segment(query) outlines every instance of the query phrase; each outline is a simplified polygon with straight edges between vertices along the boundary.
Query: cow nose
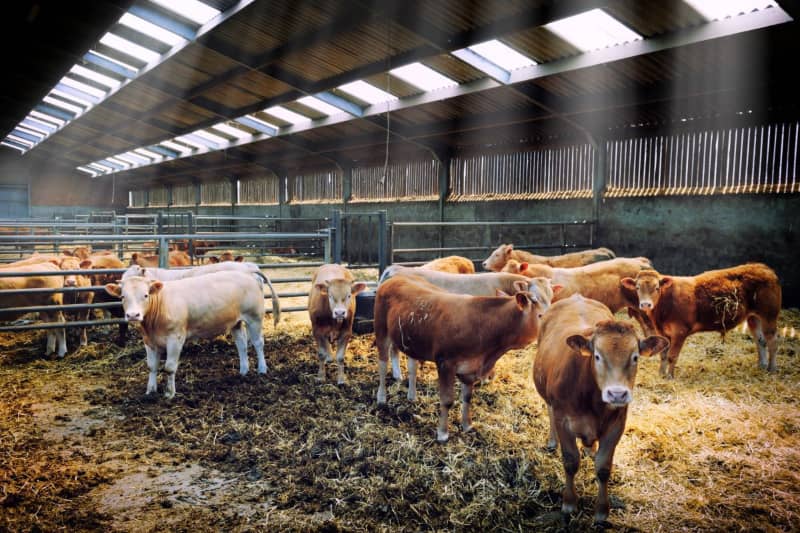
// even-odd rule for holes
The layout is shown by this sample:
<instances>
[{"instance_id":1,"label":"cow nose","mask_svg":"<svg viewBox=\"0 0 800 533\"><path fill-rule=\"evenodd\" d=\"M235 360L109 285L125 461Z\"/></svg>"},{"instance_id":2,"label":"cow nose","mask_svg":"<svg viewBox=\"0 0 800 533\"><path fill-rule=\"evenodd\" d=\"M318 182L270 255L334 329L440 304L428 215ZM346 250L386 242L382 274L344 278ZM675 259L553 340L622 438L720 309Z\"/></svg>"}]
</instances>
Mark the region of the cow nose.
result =
<instances>
[{"instance_id":1,"label":"cow nose","mask_svg":"<svg viewBox=\"0 0 800 533\"><path fill-rule=\"evenodd\" d=\"M629 403L631 401L631 397L629 389L625 387L618 386L616 387L610 387L606 388L605 394L607 403L624 405Z\"/></svg>"},{"instance_id":2,"label":"cow nose","mask_svg":"<svg viewBox=\"0 0 800 533\"><path fill-rule=\"evenodd\" d=\"M640 302L640 308L643 310L648 310L652 308L652 303L650 302Z\"/></svg>"},{"instance_id":3,"label":"cow nose","mask_svg":"<svg viewBox=\"0 0 800 533\"><path fill-rule=\"evenodd\" d=\"M486 269L487 266L487 262L485 261L481 263L483 268Z\"/></svg>"},{"instance_id":4,"label":"cow nose","mask_svg":"<svg viewBox=\"0 0 800 533\"><path fill-rule=\"evenodd\" d=\"M67 279L66 281L65 279L65 286L70 287L74 287L76 284L76 280L71 279Z\"/></svg>"},{"instance_id":5,"label":"cow nose","mask_svg":"<svg viewBox=\"0 0 800 533\"><path fill-rule=\"evenodd\" d=\"M338 310L334 310L334 318L338 320L344 319L346 316L346 310L340 309L336 309Z\"/></svg>"},{"instance_id":6,"label":"cow nose","mask_svg":"<svg viewBox=\"0 0 800 533\"><path fill-rule=\"evenodd\" d=\"M130 313L126 313L126 320L131 321L137 321L141 320L141 313L139 312L128 312Z\"/></svg>"}]
</instances>

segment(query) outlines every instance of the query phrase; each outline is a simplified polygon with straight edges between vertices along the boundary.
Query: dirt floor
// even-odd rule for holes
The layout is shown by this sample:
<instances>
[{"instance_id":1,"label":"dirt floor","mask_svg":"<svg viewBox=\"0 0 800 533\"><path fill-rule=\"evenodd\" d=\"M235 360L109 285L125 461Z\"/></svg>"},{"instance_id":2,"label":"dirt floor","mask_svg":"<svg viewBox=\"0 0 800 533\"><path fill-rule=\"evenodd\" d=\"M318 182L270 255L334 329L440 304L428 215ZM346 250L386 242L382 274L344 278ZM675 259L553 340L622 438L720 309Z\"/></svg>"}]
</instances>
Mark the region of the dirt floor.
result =
<instances>
[{"instance_id":1,"label":"dirt floor","mask_svg":"<svg viewBox=\"0 0 800 533\"><path fill-rule=\"evenodd\" d=\"M376 407L376 355L372 334L355 338L347 353L348 384L335 386L335 364L328 365L328 382L316 382L317 360L306 313L291 313L275 328L265 322L268 374L240 376L235 348L228 338L191 343L184 350L176 380L177 394L172 401L144 395L147 378L144 350L137 331L125 349L113 345L114 329L107 327L91 330L89 346L71 350L64 359L43 358L43 332L0 335L0 531L242 531L255 530L340 531L499 530L503 531L580 530L590 527L596 493L591 459L583 459L578 478L579 514L567 519L559 513L563 473L559 456L544 451L548 415L530 380L535 346L506 354L498 363L496 379L478 390L473 401L476 430L465 435L457 425L459 409L451 410L451 441L443 446L434 441L438 400L435 369L428 363L420 376L418 402L409 403L402 383L391 384L387 408ZM799 311L783 310L780 323L785 336L779 343L778 372L770 375L758 368L754 343L740 330L728 334L723 344L718 333L691 336L679 360L676 380L659 378L657 359L642 363L627 428L616 453L610 491L614 505L609 519L614 529L651 531L706 530L790 531L800 529L800 408Z\"/></svg>"}]
</instances>

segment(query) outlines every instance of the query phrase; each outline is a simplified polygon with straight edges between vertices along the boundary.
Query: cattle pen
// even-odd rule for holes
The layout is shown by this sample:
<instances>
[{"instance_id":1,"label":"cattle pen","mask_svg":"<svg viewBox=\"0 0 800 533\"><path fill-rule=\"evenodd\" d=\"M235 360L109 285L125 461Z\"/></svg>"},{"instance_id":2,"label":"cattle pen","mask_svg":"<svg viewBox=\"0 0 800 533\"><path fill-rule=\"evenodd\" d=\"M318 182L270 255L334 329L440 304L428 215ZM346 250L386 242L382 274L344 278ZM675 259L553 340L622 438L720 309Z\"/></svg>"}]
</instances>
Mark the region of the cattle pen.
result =
<instances>
[{"instance_id":1,"label":"cattle pen","mask_svg":"<svg viewBox=\"0 0 800 533\"><path fill-rule=\"evenodd\" d=\"M98 0L92 3L17 1L6 10L1 38L9 50L0 106L0 531L233 531L795 531L800 530L800 272L797 251L800 204L800 121L793 75L800 49L798 0L349 0ZM263 288L265 369L239 362L238 349L255 339L261 303L252 278ZM352 335L340 366L318 327L325 320ZM599 320L561 311L566 299L594 298ZM586 373L555 378L561 340L564 357ZM399 374L382 378L392 346L399 350ZM137 277L123 301L122 276L134 264ZM233 332L183 341L224 324ZM608 478L609 512L595 511ZM542 392L535 369L559 390ZM451 406L446 379L460 382ZM235 300L251 311L229 317ZM568 479L576 462L574 506ZM315 278L321 265L323 269L344 278ZM561 444L575 434L579 452ZM607 445L621 431L609 462ZM273 286L281 314L269 305Z\"/></svg>"}]
</instances>

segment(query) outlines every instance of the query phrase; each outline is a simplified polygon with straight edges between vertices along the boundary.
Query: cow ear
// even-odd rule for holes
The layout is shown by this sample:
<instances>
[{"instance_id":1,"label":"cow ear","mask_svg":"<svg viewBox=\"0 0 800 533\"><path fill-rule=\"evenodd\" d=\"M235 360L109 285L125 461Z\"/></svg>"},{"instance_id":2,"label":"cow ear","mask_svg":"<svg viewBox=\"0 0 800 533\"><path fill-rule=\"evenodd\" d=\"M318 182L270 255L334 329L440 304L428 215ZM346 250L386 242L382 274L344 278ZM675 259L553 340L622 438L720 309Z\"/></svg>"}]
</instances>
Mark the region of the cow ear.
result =
<instances>
[{"instance_id":1,"label":"cow ear","mask_svg":"<svg viewBox=\"0 0 800 533\"><path fill-rule=\"evenodd\" d=\"M219 259L215 256L209 256L208 259L208 263L211 264L215 264L219 263Z\"/></svg>"},{"instance_id":2,"label":"cow ear","mask_svg":"<svg viewBox=\"0 0 800 533\"><path fill-rule=\"evenodd\" d=\"M149 289L149 294L156 294L161 291L163 287L163 283L160 281L154 281L150 284Z\"/></svg>"},{"instance_id":3,"label":"cow ear","mask_svg":"<svg viewBox=\"0 0 800 533\"><path fill-rule=\"evenodd\" d=\"M659 281L659 283L660 287L665 289L670 287L673 283L673 278L670 276L663 276Z\"/></svg>"},{"instance_id":4,"label":"cow ear","mask_svg":"<svg viewBox=\"0 0 800 533\"><path fill-rule=\"evenodd\" d=\"M322 296L326 296L328 292L328 286L327 282L322 282L324 283L317 283L315 286Z\"/></svg>"},{"instance_id":5,"label":"cow ear","mask_svg":"<svg viewBox=\"0 0 800 533\"><path fill-rule=\"evenodd\" d=\"M243 262L244 258L242 255L241 255L234 257L234 262Z\"/></svg>"},{"instance_id":6,"label":"cow ear","mask_svg":"<svg viewBox=\"0 0 800 533\"><path fill-rule=\"evenodd\" d=\"M69 250L61 250L61 254L65 256L71 257L75 256L74 255L73 251Z\"/></svg>"},{"instance_id":7,"label":"cow ear","mask_svg":"<svg viewBox=\"0 0 800 533\"><path fill-rule=\"evenodd\" d=\"M505 249L504 253L506 254L504 255L510 256L514 248L514 245L512 244L508 244Z\"/></svg>"},{"instance_id":8,"label":"cow ear","mask_svg":"<svg viewBox=\"0 0 800 533\"><path fill-rule=\"evenodd\" d=\"M647 337L643 340L639 341L639 351L642 356L649 356L661 352L669 347L669 342L666 338L656 335Z\"/></svg>"},{"instance_id":9,"label":"cow ear","mask_svg":"<svg viewBox=\"0 0 800 533\"><path fill-rule=\"evenodd\" d=\"M49 259L46 261L60 267L61 259L57 257L53 257Z\"/></svg>"},{"instance_id":10,"label":"cow ear","mask_svg":"<svg viewBox=\"0 0 800 533\"><path fill-rule=\"evenodd\" d=\"M86 260L81 261L79 265L81 269L91 269L93 264L91 260L86 259Z\"/></svg>"},{"instance_id":11,"label":"cow ear","mask_svg":"<svg viewBox=\"0 0 800 533\"><path fill-rule=\"evenodd\" d=\"M525 292L519 292L515 294L517 307L522 311L524 311L536 301L529 293Z\"/></svg>"},{"instance_id":12,"label":"cow ear","mask_svg":"<svg viewBox=\"0 0 800 533\"><path fill-rule=\"evenodd\" d=\"M510 297L510 295L498 288L496 288L495 291L495 296L500 297Z\"/></svg>"},{"instance_id":13,"label":"cow ear","mask_svg":"<svg viewBox=\"0 0 800 533\"><path fill-rule=\"evenodd\" d=\"M636 283L634 279L630 277L625 277L620 280L620 285L626 289L636 292Z\"/></svg>"},{"instance_id":14,"label":"cow ear","mask_svg":"<svg viewBox=\"0 0 800 533\"><path fill-rule=\"evenodd\" d=\"M591 336L594 330L590 330L579 335L571 335L566 339L566 343L569 347L578 352L583 356L587 357L592 355L593 351L593 345L592 347Z\"/></svg>"},{"instance_id":15,"label":"cow ear","mask_svg":"<svg viewBox=\"0 0 800 533\"><path fill-rule=\"evenodd\" d=\"M515 293L525 292L529 292L531 284L525 281L515 281L512 285L515 291Z\"/></svg>"},{"instance_id":16,"label":"cow ear","mask_svg":"<svg viewBox=\"0 0 800 533\"><path fill-rule=\"evenodd\" d=\"M351 294L355 295L365 290L366 290L367 286L366 283L362 282L358 282L358 283L353 284L351 288Z\"/></svg>"},{"instance_id":17,"label":"cow ear","mask_svg":"<svg viewBox=\"0 0 800 533\"><path fill-rule=\"evenodd\" d=\"M525 262L524 262L520 264L519 267L520 272L527 270L529 266L529 263Z\"/></svg>"},{"instance_id":18,"label":"cow ear","mask_svg":"<svg viewBox=\"0 0 800 533\"><path fill-rule=\"evenodd\" d=\"M559 292L564 288L564 286L559 284L554 284L556 285L552 285L553 294L555 295Z\"/></svg>"},{"instance_id":19,"label":"cow ear","mask_svg":"<svg viewBox=\"0 0 800 533\"><path fill-rule=\"evenodd\" d=\"M108 294L117 298L121 298L122 294L121 293L121 289L120 285L110 283L105 285L105 289Z\"/></svg>"}]
</instances>

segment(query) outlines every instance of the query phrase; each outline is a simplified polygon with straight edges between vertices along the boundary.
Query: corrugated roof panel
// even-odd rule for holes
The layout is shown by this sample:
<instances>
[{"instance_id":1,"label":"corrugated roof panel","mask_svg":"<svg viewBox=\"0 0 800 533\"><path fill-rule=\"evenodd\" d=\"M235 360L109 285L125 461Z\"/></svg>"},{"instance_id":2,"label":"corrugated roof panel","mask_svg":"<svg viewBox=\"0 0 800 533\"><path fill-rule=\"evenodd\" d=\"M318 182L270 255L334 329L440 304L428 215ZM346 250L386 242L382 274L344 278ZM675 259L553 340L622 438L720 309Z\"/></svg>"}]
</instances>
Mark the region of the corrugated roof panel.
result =
<instances>
[{"instance_id":1,"label":"corrugated roof panel","mask_svg":"<svg viewBox=\"0 0 800 533\"><path fill-rule=\"evenodd\" d=\"M497 19L515 15L544 4L546 0L448 0L437 2L430 2L421 0L408 5L408 9L414 11L416 19L426 22L449 34L454 34L483 26Z\"/></svg>"},{"instance_id":2,"label":"corrugated roof panel","mask_svg":"<svg viewBox=\"0 0 800 533\"><path fill-rule=\"evenodd\" d=\"M132 116L148 111L160 104L174 99L169 95L137 80L122 88L122 89L114 95L114 103L128 110Z\"/></svg>"},{"instance_id":3,"label":"corrugated roof panel","mask_svg":"<svg viewBox=\"0 0 800 533\"><path fill-rule=\"evenodd\" d=\"M571 44L543 27L538 27L532 29L504 36L500 40L507 43L511 46L540 63L544 63L579 54L581 51Z\"/></svg>"},{"instance_id":4,"label":"corrugated roof panel","mask_svg":"<svg viewBox=\"0 0 800 533\"><path fill-rule=\"evenodd\" d=\"M644 37L651 37L702 24L704 20L702 16L681 0L639 0L613 3L603 9L610 15L616 18Z\"/></svg>"},{"instance_id":5,"label":"corrugated roof panel","mask_svg":"<svg viewBox=\"0 0 800 533\"><path fill-rule=\"evenodd\" d=\"M177 102L175 105L159 114L156 118L168 124L175 124L184 127L192 126L200 122L211 118L213 114L202 108L188 102Z\"/></svg>"},{"instance_id":6,"label":"corrugated roof panel","mask_svg":"<svg viewBox=\"0 0 800 533\"><path fill-rule=\"evenodd\" d=\"M200 84L209 80L211 76L201 70L186 65L177 61L166 61L140 78L144 82L156 87L168 84L185 91L193 88Z\"/></svg>"},{"instance_id":7,"label":"corrugated roof panel","mask_svg":"<svg viewBox=\"0 0 800 533\"><path fill-rule=\"evenodd\" d=\"M218 75L235 67L238 64L233 60L215 51L205 47L196 42L187 46L176 55L174 59L192 68L197 68L204 72L213 76Z\"/></svg>"},{"instance_id":8,"label":"corrugated roof panel","mask_svg":"<svg viewBox=\"0 0 800 533\"><path fill-rule=\"evenodd\" d=\"M250 71L229 81L231 83L254 94L259 95L263 98L270 98L291 90L290 86L282 82L257 71Z\"/></svg>"},{"instance_id":9,"label":"corrugated roof panel","mask_svg":"<svg viewBox=\"0 0 800 533\"><path fill-rule=\"evenodd\" d=\"M276 0L269 2L257 2L247 8L243 18L247 24L280 42L284 42L328 24L337 13L347 9L361 8L353 3L328 0L309 2L297 2L293 0Z\"/></svg>"},{"instance_id":10,"label":"corrugated roof panel","mask_svg":"<svg viewBox=\"0 0 800 533\"><path fill-rule=\"evenodd\" d=\"M226 83L212 88L202 93L202 96L232 109L246 106L254 104L262 100L262 96L255 95L232 84Z\"/></svg>"},{"instance_id":11,"label":"corrugated roof panel","mask_svg":"<svg viewBox=\"0 0 800 533\"><path fill-rule=\"evenodd\" d=\"M454 80L461 84L480 79L485 78L486 74L449 54L443 54L441 55L425 59L423 63Z\"/></svg>"},{"instance_id":12,"label":"corrugated roof panel","mask_svg":"<svg viewBox=\"0 0 800 533\"><path fill-rule=\"evenodd\" d=\"M248 55L255 55L279 46L282 42L273 36L262 32L246 22L247 21L239 16L226 22L214 31L214 38L223 42L234 49L239 50Z\"/></svg>"}]
</instances>

